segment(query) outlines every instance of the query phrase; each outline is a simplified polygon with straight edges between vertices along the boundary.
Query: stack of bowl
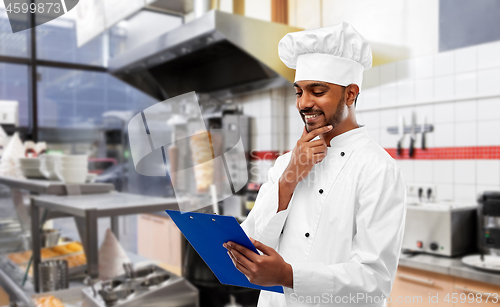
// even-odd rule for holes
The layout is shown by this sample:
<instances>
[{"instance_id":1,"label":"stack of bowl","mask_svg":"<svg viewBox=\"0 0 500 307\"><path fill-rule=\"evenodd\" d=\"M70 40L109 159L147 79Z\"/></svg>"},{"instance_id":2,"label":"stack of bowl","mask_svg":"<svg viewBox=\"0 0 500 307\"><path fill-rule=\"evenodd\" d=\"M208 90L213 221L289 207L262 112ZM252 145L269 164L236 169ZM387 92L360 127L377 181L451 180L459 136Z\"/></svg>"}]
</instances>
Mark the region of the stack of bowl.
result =
<instances>
[{"instance_id":1,"label":"stack of bowl","mask_svg":"<svg viewBox=\"0 0 500 307\"><path fill-rule=\"evenodd\" d=\"M38 158L19 158L21 170L26 178L44 178L44 176L40 171L40 159Z\"/></svg>"},{"instance_id":2,"label":"stack of bowl","mask_svg":"<svg viewBox=\"0 0 500 307\"><path fill-rule=\"evenodd\" d=\"M62 154L50 153L49 153L47 154L40 155L40 170L45 177L46 178L50 180L59 180L59 179L56 173L56 165L60 162Z\"/></svg>"},{"instance_id":3,"label":"stack of bowl","mask_svg":"<svg viewBox=\"0 0 500 307\"><path fill-rule=\"evenodd\" d=\"M85 183L86 178L88 173L88 159L87 155L61 155L59 163L56 163L55 171L58 178L62 181L68 183Z\"/></svg>"}]
</instances>

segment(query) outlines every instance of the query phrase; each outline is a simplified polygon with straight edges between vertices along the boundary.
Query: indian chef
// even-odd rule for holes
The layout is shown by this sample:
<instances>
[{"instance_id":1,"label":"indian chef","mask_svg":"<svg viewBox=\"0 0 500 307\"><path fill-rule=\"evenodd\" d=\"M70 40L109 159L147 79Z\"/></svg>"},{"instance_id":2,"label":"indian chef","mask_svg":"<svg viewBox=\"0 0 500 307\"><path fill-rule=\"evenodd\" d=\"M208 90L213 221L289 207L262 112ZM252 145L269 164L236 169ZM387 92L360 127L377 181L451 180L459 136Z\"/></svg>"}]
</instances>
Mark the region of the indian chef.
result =
<instances>
[{"instance_id":1,"label":"indian chef","mask_svg":"<svg viewBox=\"0 0 500 307\"><path fill-rule=\"evenodd\" d=\"M284 294L261 290L258 307L303 306L385 306L395 277L402 242L406 209L406 192L401 170L388 153L369 137L366 127L357 124L355 112L356 102L362 84L363 72L372 66L372 53L368 43L348 22L332 26L287 34L280 42L278 49L281 60L289 67L295 70L296 107L305 125L304 129L293 150L278 158L268 174L268 181L261 187L253 209L241 226L259 251L259 255L233 242L224 243L234 264L252 283L264 286L282 285Z\"/></svg>"}]
</instances>

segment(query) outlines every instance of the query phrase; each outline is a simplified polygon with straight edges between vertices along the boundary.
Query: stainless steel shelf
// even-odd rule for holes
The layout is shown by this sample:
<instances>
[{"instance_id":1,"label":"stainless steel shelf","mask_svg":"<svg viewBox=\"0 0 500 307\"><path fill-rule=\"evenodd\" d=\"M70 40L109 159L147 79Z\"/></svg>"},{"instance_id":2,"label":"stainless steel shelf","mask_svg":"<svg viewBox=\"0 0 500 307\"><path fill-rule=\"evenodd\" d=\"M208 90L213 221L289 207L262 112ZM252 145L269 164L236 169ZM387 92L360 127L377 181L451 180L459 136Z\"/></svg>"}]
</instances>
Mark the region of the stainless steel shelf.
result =
<instances>
[{"instance_id":1,"label":"stainless steel shelf","mask_svg":"<svg viewBox=\"0 0 500 307\"><path fill-rule=\"evenodd\" d=\"M112 192L114 193L84 195L64 196L43 195L43 196L32 197L32 201L36 206L68 214L74 216L85 217L87 212L95 210L98 217L105 217L125 215L163 211L169 209L178 209L177 200L174 198L166 198L150 197L133 194Z\"/></svg>"},{"instance_id":2,"label":"stainless steel shelf","mask_svg":"<svg viewBox=\"0 0 500 307\"><path fill-rule=\"evenodd\" d=\"M41 209L47 209L58 214L69 215L74 217L86 253L88 274L93 278L98 278L98 238L97 219L101 217L111 217L134 214L156 212L166 210L178 210L178 204L176 198L162 198L123 193L111 192L112 193L100 194L61 196L47 195L32 197L31 202L31 221L33 252L33 272L35 291L39 292L38 282L39 278L38 273L38 266L41 260L40 251L40 235L37 229L40 229L39 220Z\"/></svg>"},{"instance_id":3,"label":"stainless steel shelf","mask_svg":"<svg viewBox=\"0 0 500 307\"><path fill-rule=\"evenodd\" d=\"M66 186L77 186L80 190L81 194L89 194L106 193L114 190L114 186L112 184L102 183L69 184L61 182L44 180L26 179L20 179L4 176L0 176L0 184L8 186L12 189L19 189L26 190L33 193L56 195L68 195Z\"/></svg>"}]
</instances>

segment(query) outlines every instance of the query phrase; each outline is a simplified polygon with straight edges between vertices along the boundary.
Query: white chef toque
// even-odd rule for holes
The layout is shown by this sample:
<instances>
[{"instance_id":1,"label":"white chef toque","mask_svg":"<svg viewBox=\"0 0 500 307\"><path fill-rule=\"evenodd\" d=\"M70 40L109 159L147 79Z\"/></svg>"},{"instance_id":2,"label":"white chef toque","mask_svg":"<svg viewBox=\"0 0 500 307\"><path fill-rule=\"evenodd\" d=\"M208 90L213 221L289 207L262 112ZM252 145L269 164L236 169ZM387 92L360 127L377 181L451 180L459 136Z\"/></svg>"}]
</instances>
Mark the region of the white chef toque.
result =
<instances>
[{"instance_id":1,"label":"white chef toque","mask_svg":"<svg viewBox=\"0 0 500 307\"><path fill-rule=\"evenodd\" d=\"M370 69L372 65L372 54L371 49L367 41L348 23L344 22L333 26L290 33L286 34L279 43L278 50L280 58L286 66L292 69L296 69L295 78L295 82L305 80L316 80L335 84L343 86L347 86L351 84L356 84L361 88L364 70Z\"/></svg>"}]
</instances>

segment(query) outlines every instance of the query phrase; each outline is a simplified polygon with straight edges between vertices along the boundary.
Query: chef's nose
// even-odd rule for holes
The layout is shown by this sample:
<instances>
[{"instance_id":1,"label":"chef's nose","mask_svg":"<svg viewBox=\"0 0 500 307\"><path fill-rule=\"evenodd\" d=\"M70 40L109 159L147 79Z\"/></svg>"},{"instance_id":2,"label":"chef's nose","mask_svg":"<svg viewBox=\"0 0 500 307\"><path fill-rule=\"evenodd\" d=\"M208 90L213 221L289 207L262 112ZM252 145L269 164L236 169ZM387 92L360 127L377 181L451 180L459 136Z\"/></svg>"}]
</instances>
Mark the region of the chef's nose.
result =
<instances>
[{"instance_id":1,"label":"chef's nose","mask_svg":"<svg viewBox=\"0 0 500 307\"><path fill-rule=\"evenodd\" d=\"M308 93L304 91L299 101L299 110L308 109L313 107L314 105L313 96Z\"/></svg>"}]
</instances>

